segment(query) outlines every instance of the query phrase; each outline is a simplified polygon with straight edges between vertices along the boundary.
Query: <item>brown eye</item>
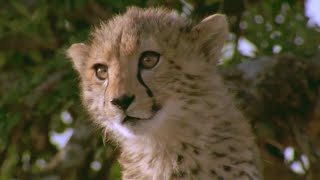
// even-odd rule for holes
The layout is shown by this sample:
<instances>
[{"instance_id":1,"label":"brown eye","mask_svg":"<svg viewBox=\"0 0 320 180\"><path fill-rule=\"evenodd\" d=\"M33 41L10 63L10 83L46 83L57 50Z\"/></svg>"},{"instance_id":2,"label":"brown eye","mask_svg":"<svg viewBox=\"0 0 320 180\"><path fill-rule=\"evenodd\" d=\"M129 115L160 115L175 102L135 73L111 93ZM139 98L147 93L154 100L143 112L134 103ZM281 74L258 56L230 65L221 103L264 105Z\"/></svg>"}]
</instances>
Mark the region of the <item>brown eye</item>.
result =
<instances>
[{"instance_id":1,"label":"brown eye","mask_svg":"<svg viewBox=\"0 0 320 180\"><path fill-rule=\"evenodd\" d=\"M156 52L152 51L146 51L142 53L140 57L140 67L146 69L150 69L154 67L158 62L160 57L160 54Z\"/></svg>"},{"instance_id":2,"label":"brown eye","mask_svg":"<svg viewBox=\"0 0 320 180\"><path fill-rule=\"evenodd\" d=\"M98 79L100 80L104 80L108 78L108 70L107 66L100 64L95 64L93 67L94 71L95 69L95 74Z\"/></svg>"}]
</instances>

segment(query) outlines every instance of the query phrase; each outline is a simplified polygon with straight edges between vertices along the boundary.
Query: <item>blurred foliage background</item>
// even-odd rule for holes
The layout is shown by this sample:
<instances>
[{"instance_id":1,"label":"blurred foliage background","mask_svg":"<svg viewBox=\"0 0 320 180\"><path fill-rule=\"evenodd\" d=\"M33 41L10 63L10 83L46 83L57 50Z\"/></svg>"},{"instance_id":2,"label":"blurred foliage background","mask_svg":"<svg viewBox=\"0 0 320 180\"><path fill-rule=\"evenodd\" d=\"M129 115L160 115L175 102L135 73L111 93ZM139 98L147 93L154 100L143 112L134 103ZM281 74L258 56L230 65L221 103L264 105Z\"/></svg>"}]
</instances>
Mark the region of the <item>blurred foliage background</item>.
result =
<instances>
[{"instance_id":1,"label":"blurred foliage background","mask_svg":"<svg viewBox=\"0 0 320 180\"><path fill-rule=\"evenodd\" d=\"M320 103L319 99L320 73L320 28L306 7L312 0L152 0L58 0L54 1L44 0L1 0L0 7L0 179L120 179L120 168L115 159L119 150L110 142L103 144L101 130L91 123L79 100L78 78L65 57L65 51L72 43L86 41L90 30L102 20L106 20L117 14L124 12L128 6L148 7L153 6L164 6L175 10L183 15L197 20L214 13L223 13L228 15L230 23L230 34L224 50L224 56L219 69L229 88L235 95L236 102L251 121L256 134L264 165L266 179L320 179ZM320 10L319 4L312 8Z\"/></svg>"}]
</instances>

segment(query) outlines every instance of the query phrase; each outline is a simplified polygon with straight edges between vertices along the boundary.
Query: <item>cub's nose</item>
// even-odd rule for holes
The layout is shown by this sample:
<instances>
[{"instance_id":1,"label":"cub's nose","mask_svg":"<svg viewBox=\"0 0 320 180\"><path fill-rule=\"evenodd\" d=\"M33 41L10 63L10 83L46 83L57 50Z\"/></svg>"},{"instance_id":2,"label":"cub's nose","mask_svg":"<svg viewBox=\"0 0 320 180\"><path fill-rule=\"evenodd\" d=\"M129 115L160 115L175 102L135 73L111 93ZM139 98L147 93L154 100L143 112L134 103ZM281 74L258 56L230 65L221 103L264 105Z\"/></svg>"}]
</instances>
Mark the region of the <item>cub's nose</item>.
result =
<instances>
[{"instance_id":1,"label":"cub's nose","mask_svg":"<svg viewBox=\"0 0 320 180\"><path fill-rule=\"evenodd\" d=\"M121 96L117 98L112 99L111 102L112 104L116 106L120 109L122 110L126 110L134 100L135 98L135 96L134 95L128 96L129 95L125 95Z\"/></svg>"}]
</instances>

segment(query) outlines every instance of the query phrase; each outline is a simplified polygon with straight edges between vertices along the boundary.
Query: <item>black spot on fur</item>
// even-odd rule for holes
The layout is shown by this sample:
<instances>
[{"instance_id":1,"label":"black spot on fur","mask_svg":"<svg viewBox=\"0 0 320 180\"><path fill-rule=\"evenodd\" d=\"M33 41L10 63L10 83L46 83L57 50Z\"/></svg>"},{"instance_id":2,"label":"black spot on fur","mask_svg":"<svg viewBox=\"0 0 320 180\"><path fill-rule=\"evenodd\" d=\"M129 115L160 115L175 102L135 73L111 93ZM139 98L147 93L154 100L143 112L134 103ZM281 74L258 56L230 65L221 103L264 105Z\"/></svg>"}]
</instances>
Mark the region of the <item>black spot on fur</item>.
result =
<instances>
[{"instance_id":1,"label":"black spot on fur","mask_svg":"<svg viewBox=\"0 0 320 180\"><path fill-rule=\"evenodd\" d=\"M231 167L227 165L223 165L223 169L228 172L231 171L232 168Z\"/></svg>"},{"instance_id":2,"label":"black spot on fur","mask_svg":"<svg viewBox=\"0 0 320 180\"><path fill-rule=\"evenodd\" d=\"M195 149L193 151L194 154L199 155L200 154L199 150Z\"/></svg>"},{"instance_id":3,"label":"black spot on fur","mask_svg":"<svg viewBox=\"0 0 320 180\"><path fill-rule=\"evenodd\" d=\"M180 164L181 164L184 159L184 157L182 155L178 154L177 159L177 163Z\"/></svg>"},{"instance_id":4,"label":"black spot on fur","mask_svg":"<svg viewBox=\"0 0 320 180\"><path fill-rule=\"evenodd\" d=\"M185 110L189 110L188 106L182 106L182 109Z\"/></svg>"},{"instance_id":5,"label":"black spot on fur","mask_svg":"<svg viewBox=\"0 0 320 180\"><path fill-rule=\"evenodd\" d=\"M236 148L232 146L227 147L229 148L230 152L236 152Z\"/></svg>"},{"instance_id":6,"label":"black spot on fur","mask_svg":"<svg viewBox=\"0 0 320 180\"><path fill-rule=\"evenodd\" d=\"M196 102L196 100L192 99L190 99L185 102L190 105L197 103Z\"/></svg>"},{"instance_id":7,"label":"black spot on fur","mask_svg":"<svg viewBox=\"0 0 320 180\"><path fill-rule=\"evenodd\" d=\"M161 105L154 103L152 106L152 111L155 112L159 111L161 109Z\"/></svg>"},{"instance_id":8,"label":"black spot on fur","mask_svg":"<svg viewBox=\"0 0 320 180\"><path fill-rule=\"evenodd\" d=\"M180 66L176 65L174 65L174 68L178 70L181 70L182 68Z\"/></svg>"},{"instance_id":9,"label":"black spot on fur","mask_svg":"<svg viewBox=\"0 0 320 180\"><path fill-rule=\"evenodd\" d=\"M212 151L212 156L216 158L221 158L226 156L226 154L225 153L213 152Z\"/></svg>"},{"instance_id":10,"label":"black spot on fur","mask_svg":"<svg viewBox=\"0 0 320 180\"><path fill-rule=\"evenodd\" d=\"M182 68L182 67L178 65L172 60L168 60L168 61L172 68L173 67L174 69L181 70Z\"/></svg>"},{"instance_id":11,"label":"black spot on fur","mask_svg":"<svg viewBox=\"0 0 320 180\"><path fill-rule=\"evenodd\" d=\"M190 96L201 96L206 95L202 92L198 91L189 91L191 92L186 92L184 93Z\"/></svg>"},{"instance_id":12,"label":"black spot on fur","mask_svg":"<svg viewBox=\"0 0 320 180\"><path fill-rule=\"evenodd\" d=\"M195 84L189 84L189 88L193 89L197 89L199 87Z\"/></svg>"},{"instance_id":13,"label":"black spot on fur","mask_svg":"<svg viewBox=\"0 0 320 180\"><path fill-rule=\"evenodd\" d=\"M182 150L187 150L188 148L188 146L184 143L182 143Z\"/></svg>"},{"instance_id":14,"label":"black spot on fur","mask_svg":"<svg viewBox=\"0 0 320 180\"><path fill-rule=\"evenodd\" d=\"M216 176L217 174L215 170L211 169L210 172L212 175Z\"/></svg>"},{"instance_id":15,"label":"black spot on fur","mask_svg":"<svg viewBox=\"0 0 320 180\"><path fill-rule=\"evenodd\" d=\"M192 80L199 79L199 77L194 75L188 74L186 72L185 76L188 80Z\"/></svg>"},{"instance_id":16,"label":"black spot on fur","mask_svg":"<svg viewBox=\"0 0 320 180\"><path fill-rule=\"evenodd\" d=\"M249 160L244 160L240 161L235 161L231 164L237 165L242 164L254 164L253 161Z\"/></svg>"},{"instance_id":17,"label":"black spot on fur","mask_svg":"<svg viewBox=\"0 0 320 180\"><path fill-rule=\"evenodd\" d=\"M193 75L187 74L185 74L185 77L190 80L194 80L195 79Z\"/></svg>"},{"instance_id":18,"label":"black spot on fur","mask_svg":"<svg viewBox=\"0 0 320 180\"><path fill-rule=\"evenodd\" d=\"M187 83L183 81L179 81L179 82L182 86L186 86L187 84Z\"/></svg>"},{"instance_id":19,"label":"black spot on fur","mask_svg":"<svg viewBox=\"0 0 320 180\"><path fill-rule=\"evenodd\" d=\"M218 180L223 180L225 179L221 176L218 176Z\"/></svg>"},{"instance_id":20,"label":"black spot on fur","mask_svg":"<svg viewBox=\"0 0 320 180\"><path fill-rule=\"evenodd\" d=\"M199 173L201 169L199 165L196 166L198 167L196 167L192 169L191 168L191 173L195 175L199 174Z\"/></svg>"}]
</instances>

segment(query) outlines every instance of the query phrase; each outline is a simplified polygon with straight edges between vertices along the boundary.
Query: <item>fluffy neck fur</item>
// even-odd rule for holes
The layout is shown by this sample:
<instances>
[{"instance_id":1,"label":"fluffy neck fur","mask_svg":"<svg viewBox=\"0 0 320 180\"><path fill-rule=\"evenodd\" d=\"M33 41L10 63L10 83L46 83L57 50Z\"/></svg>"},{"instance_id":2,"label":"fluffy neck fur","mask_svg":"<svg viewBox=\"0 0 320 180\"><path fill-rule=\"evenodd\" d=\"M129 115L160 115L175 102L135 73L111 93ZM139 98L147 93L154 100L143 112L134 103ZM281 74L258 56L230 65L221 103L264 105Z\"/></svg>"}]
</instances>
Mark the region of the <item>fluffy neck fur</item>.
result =
<instances>
[{"instance_id":1,"label":"fluffy neck fur","mask_svg":"<svg viewBox=\"0 0 320 180\"><path fill-rule=\"evenodd\" d=\"M123 179L205 179L218 179L222 177L225 179L240 179L244 178L259 179L257 164L257 153L255 147L253 138L248 123L236 109L223 86L221 81L216 74L211 79L206 88L210 89L214 89L204 96L201 96L192 102L186 98L182 100L178 98L169 102L160 113L161 114L152 121L161 121L158 127L149 131L147 135L143 135L128 139L122 139L120 143L122 147L122 153L119 160L123 168ZM187 105L182 102L189 102Z\"/></svg>"}]
</instances>

